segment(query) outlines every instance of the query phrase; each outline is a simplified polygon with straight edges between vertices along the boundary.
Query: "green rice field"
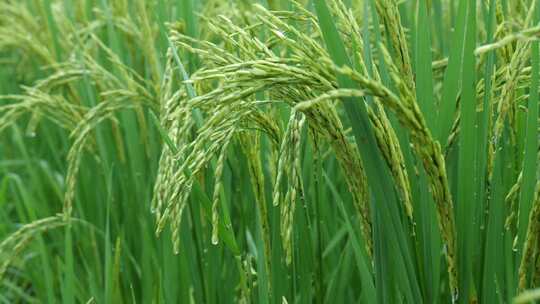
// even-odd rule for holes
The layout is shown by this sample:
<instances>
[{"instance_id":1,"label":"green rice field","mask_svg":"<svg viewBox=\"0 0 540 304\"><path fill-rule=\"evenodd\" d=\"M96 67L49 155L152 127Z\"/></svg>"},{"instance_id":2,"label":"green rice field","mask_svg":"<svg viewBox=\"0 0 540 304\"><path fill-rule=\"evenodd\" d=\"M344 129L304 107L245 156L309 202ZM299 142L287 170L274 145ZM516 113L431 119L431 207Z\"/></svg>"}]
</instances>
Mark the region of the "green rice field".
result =
<instances>
[{"instance_id":1,"label":"green rice field","mask_svg":"<svg viewBox=\"0 0 540 304\"><path fill-rule=\"evenodd\" d=\"M0 303L259 303L264 304L385 303L540 303L540 151L539 147L540 29L540 0L0 0Z\"/></svg>"}]
</instances>

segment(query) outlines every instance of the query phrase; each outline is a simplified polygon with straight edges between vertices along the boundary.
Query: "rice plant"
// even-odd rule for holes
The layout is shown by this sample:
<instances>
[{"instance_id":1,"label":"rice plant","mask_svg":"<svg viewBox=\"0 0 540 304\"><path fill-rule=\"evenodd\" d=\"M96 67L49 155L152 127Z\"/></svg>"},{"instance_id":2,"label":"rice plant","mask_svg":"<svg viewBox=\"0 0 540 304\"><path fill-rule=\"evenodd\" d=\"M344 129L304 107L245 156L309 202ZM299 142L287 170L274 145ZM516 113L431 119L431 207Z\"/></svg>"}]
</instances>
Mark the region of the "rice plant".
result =
<instances>
[{"instance_id":1,"label":"rice plant","mask_svg":"<svg viewBox=\"0 0 540 304\"><path fill-rule=\"evenodd\" d=\"M528 303L540 300L540 164L539 129L540 3L536 0L266 0L141 0L29 1L2 0L0 8L0 302L9 303Z\"/></svg>"}]
</instances>

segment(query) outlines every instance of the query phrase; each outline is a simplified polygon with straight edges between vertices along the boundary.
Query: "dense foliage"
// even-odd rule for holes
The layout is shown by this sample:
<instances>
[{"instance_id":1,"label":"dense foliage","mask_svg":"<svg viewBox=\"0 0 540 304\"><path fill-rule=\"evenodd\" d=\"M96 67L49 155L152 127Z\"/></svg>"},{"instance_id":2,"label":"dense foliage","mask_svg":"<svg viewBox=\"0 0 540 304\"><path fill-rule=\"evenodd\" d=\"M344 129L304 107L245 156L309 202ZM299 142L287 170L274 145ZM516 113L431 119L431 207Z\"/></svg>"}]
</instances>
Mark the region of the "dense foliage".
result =
<instances>
[{"instance_id":1,"label":"dense foliage","mask_svg":"<svg viewBox=\"0 0 540 304\"><path fill-rule=\"evenodd\" d=\"M540 225L539 141L538 128L540 5L538 0L314 0L310 1L266 0L1 0L0 11L0 303L410 303L524 303L540 296Z\"/></svg>"}]
</instances>

